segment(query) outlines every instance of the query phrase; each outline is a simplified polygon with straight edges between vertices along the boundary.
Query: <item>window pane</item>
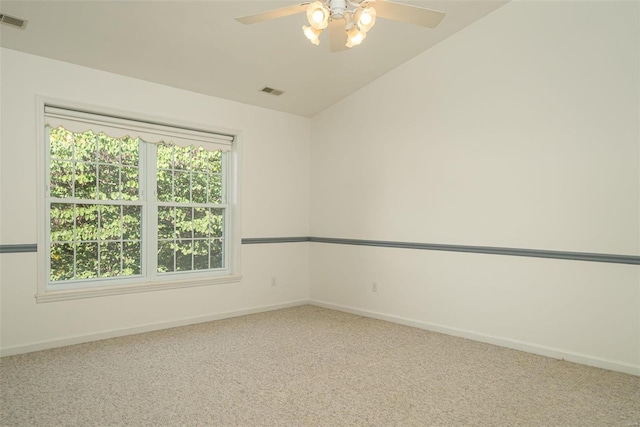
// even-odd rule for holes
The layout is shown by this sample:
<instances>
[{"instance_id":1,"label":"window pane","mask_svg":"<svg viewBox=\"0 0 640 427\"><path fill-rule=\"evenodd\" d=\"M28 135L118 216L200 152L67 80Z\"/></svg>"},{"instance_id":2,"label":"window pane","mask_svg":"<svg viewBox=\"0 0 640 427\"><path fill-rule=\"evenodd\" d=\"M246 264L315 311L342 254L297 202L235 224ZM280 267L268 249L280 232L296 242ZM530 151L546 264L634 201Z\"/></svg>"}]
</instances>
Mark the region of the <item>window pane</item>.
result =
<instances>
[{"instance_id":1,"label":"window pane","mask_svg":"<svg viewBox=\"0 0 640 427\"><path fill-rule=\"evenodd\" d=\"M193 248L194 256L194 270L204 270L209 268L209 245L207 240L195 240L194 243L194 250Z\"/></svg>"},{"instance_id":2,"label":"window pane","mask_svg":"<svg viewBox=\"0 0 640 427\"><path fill-rule=\"evenodd\" d=\"M174 264L175 258L174 249L174 245L173 241L159 241L158 244L158 272L162 273L167 272L174 272Z\"/></svg>"},{"instance_id":3,"label":"window pane","mask_svg":"<svg viewBox=\"0 0 640 427\"><path fill-rule=\"evenodd\" d=\"M141 227L142 223L141 210L141 206L122 206L123 213L122 220L122 234L124 240L139 240L141 236Z\"/></svg>"},{"instance_id":4,"label":"window pane","mask_svg":"<svg viewBox=\"0 0 640 427\"><path fill-rule=\"evenodd\" d=\"M105 163L116 164L120 163L120 139L110 137L104 133L100 132L97 137L98 145L98 161L101 163Z\"/></svg>"},{"instance_id":5,"label":"window pane","mask_svg":"<svg viewBox=\"0 0 640 427\"><path fill-rule=\"evenodd\" d=\"M75 133L75 157L76 161L79 161L95 163L96 159L96 152L97 146L96 135L92 131L88 131L84 133Z\"/></svg>"},{"instance_id":6,"label":"window pane","mask_svg":"<svg viewBox=\"0 0 640 427\"><path fill-rule=\"evenodd\" d=\"M85 241L98 239L98 209L96 205L88 205L78 204L76 207L76 233L75 240L80 240Z\"/></svg>"},{"instance_id":7,"label":"window pane","mask_svg":"<svg viewBox=\"0 0 640 427\"><path fill-rule=\"evenodd\" d=\"M207 203L207 175L203 173L192 173L192 197L194 203Z\"/></svg>"},{"instance_id":8,"label":"window pane","mask_svg":"<svg viewBox=\"0 0 640 427\"><path fill-rule=\"evenodd\" d=\"M101 200L116 200L120 199L120 167L115 165L104 165L100 164L98 169L99 171L99 192Z\"/></svg>"},{"instance_id":9,"label":"window pane","mask_svg":"<svg viewBox=\"0 0 640 427\"><path fill-rule=\"evenodd\" d=\"M183 207L185 208L176 208L176 217L175 221L176 229L176 238L192 238L193 234L192 227L193 227L192 220L192 208Z\"/></svg>"},{"instance_id":10,"label":"window pane","mask_svg":"<svg viewBox=\"0 0 640 427\"><path fill-rule=\"evenodd\" d=\"M73 241L74 239L73 235L74 219L74 204L51 204L50 215L51 232L50 241L54 242L69 241Z\"/></svg>"},{"instance_id":11,"label":"window pane","mask_svg":"<svg viewBox=\"0 0 640 427\"><path fill-rule=\"evenodd\" d=\"M192 170L205 173L208 171L209 165L208 166L209 158L209 151L201 147L196 147L193 151Z\"/></svg>"},{"instance_id":12,"label":"window pane","mask_svg":"<svg viewBox=\"0 0 640 427\"><path fill-rule=\"evenodd\" d=\"M54 129L49 129L50 158L55 159L62 159L71 160L73 151L73 134L62 127L59 127Z\"/></svg>"},{"instance_id":13,"label":"window pane","mask_svg":"<svg viewBox=\"0 0 640 427\"><path fill-rule=\"evenodd\" d=\"M219 174L214 174L209 176L209 203L214 203L218 204L222 203L222 176Z\"/></svg>"},{"instance_id":14,"label":"window pane","mask_svg":"<svg viewBox=\"0 0 640 427\"><path fill-rule=\"evenodd\" d=\"M122 236L121 217L121 207L112 205L102 205L100 208L100 240L121 240Z\"/></svg>"},{"instance_id":15,"label":"window pane","mask_svg":"<svg viewBox=\"0 0 640 427\"><path fill-rule=\"evenodd\" d=\"M171 169L173 164L172 157L173 159L173 151L172 146L163 144L159 144L157 147L157 170L164 169Z\"/></svg>"},{"instance_id":16,"label":"window pane","mask_svg":"<svg viewBox=\"0 0 640 427\"><path fill-rule=\"evenodd\" d=\"M158 239L174 239L175 209L176 208L170 207L164 207L160 206L158 209Z\"/></svg>"},{"instance_id":17,"label":"window pane","mask_svg":"<svg viewBox=\"0 0 640 427\"><path fill-rule=\"evenodd\" d=\"M98 276L98 247L97 243L88 242L84 242L76 244L76 278L81 279L94 278Z\"/></svg>"},{"instance_id":18,"label":"window pane","mask_svg":"<svg viewBox=\"0 0 640 427\"><path fill-rule=\"evenodd\" d=\"M137 275L141 274L141 241L136 241L132 242L123 242L123 268L122 275L126 276L133 275Z\"/></svg>"},{"instance_id":19,"label":"window pane","mask_svg":"<svg viewBox=\"0 0 640 427\"><path fill-rule=\"evenodd\" d=\"M100 242L100 277L108 277L119 276L121 272L121 254L122 242Z\"/></svg>"},{"instance_id":20,"label":"window pane","mask_svg":"<svg viewBox=\"0 0 640 427\"><path fill-rule=\"evenodd\" d=\"M186 147L174 146L174 169L185 170L191 170L191 165L192 154L193 148L191 147Z\"/></svg>"},{"instance_id":21,"label":"window pane","mask_svg":"<svg viewBox=\"0 0 640 427\"><path fill-rule=\"evenodd\" d=\"M163 202L169 202L173 201L172 190L172 171L167 171L159 170L157 173L157 200Z\"/></svg>"},{"instance_id":22,"label":"window pane","mask_svg":"<svg viewBox=\"0 0 640 427\"><path fill-rule=\"evenodd\" d=\"M176 251L176 271L188 271L192 270L192 248L193 240L181 240L177 242Z\"/></svg>"},{"instance_id":23,"label":"window pane","mask_svg":"<svg viewBox=\"0 0 640 427\"><path fill-rule=\"evenodd\" d=\"M222 152L220 150L212 152L209 152L208 157L209 172L213 174L218 174L222 173Z\"/></svg>"},{"instance_id":24,"label":"window pane","mask_svg":"<svg viewBox=\"0 0 640 427\"><path fill-rule=\"evenodd\" d=\"M210 269L220 268L224 268L224 261L223 246L222 239L213 239L210 243Z\"/></svg>"},{"instance_id":25,"label":"window pane","mask_svg":"<svg viewBox=\"0 0 640 427\"><path fill-rule=\"evenodd\" d=\"M75 197L81 199L96 200L96 168L95 164L85 163L75 163Z\"/></svg>"},{"instance_id":26,"label":"window pane","mask_svg":"<svg viewBox=\"0 0 640 427\"><path fill-rule=\"evenodd\" d=\"M72 196L72 184L73 174L72 163L67 161L58 161L52 160L50 164L50 193L51 197L60 198L67 198Z\"/></svg>"},{"instance_id":27,"label":"window pane","mask_svg":"<svg viewBox=\"0 0 640 427\"><path fill-rule=\"evenodd\" d=\"M138 169L134 167L122 167L121 171L122 189L122 199L134 201L139 199L139 190Z\"/></svg>"},{"instance_id":28,"label":"window pane","mask_svg":"<svg viewBox=\"0 0 640 427\"><path fill-rule=\"evenodd\" d=\"M224 227L224 209L210 209L209 214L209 220L210 232L212 237L223 237Z\"/></svg>"},{"instance_id":29,"label":"window pane","mask_svg":"<svg viewBox=\"0 0 640 427\"><path fill-rule=\"evenodd\" d=\"M52 244L50 254L50 281L54 282L55 281L68 280L73 278L74 272L74 249L72 243L63 243L61 244Z\"/></svg>"},{"instance_id":30,"label":"window pane","mask_svg":"<svg viewBox=\"0 0 640 427\"><path fill-rule=\"evenodd\" d=\"M189 203L191 199L190 196L190 172L185 172L175 171L174 176L175 181L174 184L174 201L181 203Z\"/></svg>"},{"instance_id":31,"label":"window pane","mask_svg":"<svg viewBox=\"0 0 640 427\"><path fill-rule=\"evenodd\" d=\"M204 238L208 237L209 233L209 221L206 208L194 208L193 229L195 238Z\"/></svg>"},{"instance_id":32,"label":"window pane","mask_svg":"<svg viewBox=\"0 0 640 427\"><path fill-rule=\"evenodd\" d=\"M125 137L121 141L121 162L123 165L138 166L139 160L139 141L137 138Z\"/></svg>"}]
</instances>

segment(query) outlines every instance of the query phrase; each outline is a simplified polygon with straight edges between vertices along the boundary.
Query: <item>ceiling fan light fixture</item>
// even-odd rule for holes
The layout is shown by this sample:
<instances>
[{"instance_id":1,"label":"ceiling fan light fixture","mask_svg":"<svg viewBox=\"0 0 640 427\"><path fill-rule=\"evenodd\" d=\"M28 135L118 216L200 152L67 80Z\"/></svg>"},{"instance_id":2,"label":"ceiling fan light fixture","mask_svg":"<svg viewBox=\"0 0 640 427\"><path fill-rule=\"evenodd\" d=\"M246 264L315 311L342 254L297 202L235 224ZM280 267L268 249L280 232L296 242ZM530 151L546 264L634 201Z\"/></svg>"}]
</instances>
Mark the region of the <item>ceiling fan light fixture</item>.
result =
<instances>
[{"instance_id":1,"label":"ceiling fan light fixture","mask_svg":"<svg viewBox=\"0 0 640 427\"><path fill-rule=\"evenodd\" d=\"M361 44L371 29L375 25L378 14L385 19L431 28L435 28L445 16L445 12L384 0L307 0L307 2L270 10L261 13L235 18L242 24L252 24L297 14L306 13L309 25L301 27L305 35L315 46L320 43L319 36L324 29L329 28L329 47L332 52L338 52Z\"/></svg>"},{"instance_id":2,"label":"ceiling fan light fixture","mask_svg":"<svg viewBox=\"0 0 640 427\"><path fill-rule=\"evenodd\" d=\"M360 30L366 33L375 25L376 19L376 10L372 7L365 7L357 11L355 16L357 24Z\"/></svg>"},{"instance_id":3,"label":"ceiling fan light fixture","mask_svg":"<svg viewBox=\"0 0 640 427\"><path fill-rule=\"evenodd\" d=\"M319 45L320 41L319 40L319 36L323 30L319 30L312 27L306 25L302 27L304 34L309 40L312 44L317 45Z\"/></svg>"},{"instance_id":4,"label":"ceiling fan light fixture","mask_svg":"<svg viewBox=\"0 0 640 427\"><path fill-rule=\"evenodd\" d=\"M357 25L351 25L347 27L347 39L346 46L350 48L357 45L361 44L366 37L366 32L360 30Z\"/></svg>"},{"instance_id":5,"label":"ceiling fan light fixture","mask_svg":"<svg viewBox=\"0 0 640 427\"><path fill-rule=\"evenodd\" d=\"M311 3L307 9L307 18L310 26L317 30L321 30L325 29L328 25L329 21L330 13L329 9L320 1L316 1Z\"/></svg>"}]
</instances>

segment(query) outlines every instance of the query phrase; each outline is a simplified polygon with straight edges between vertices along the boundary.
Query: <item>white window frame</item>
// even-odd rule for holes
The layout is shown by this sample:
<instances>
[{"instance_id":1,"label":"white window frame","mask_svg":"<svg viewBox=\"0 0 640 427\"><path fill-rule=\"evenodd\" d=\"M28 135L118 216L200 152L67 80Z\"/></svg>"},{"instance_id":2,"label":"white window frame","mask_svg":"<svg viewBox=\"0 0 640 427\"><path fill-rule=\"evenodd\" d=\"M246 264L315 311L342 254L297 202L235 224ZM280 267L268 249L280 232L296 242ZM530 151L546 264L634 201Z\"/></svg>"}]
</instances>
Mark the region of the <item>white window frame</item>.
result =
<instances>
[{"instance_id":1,"label":"white window frame","mask_svg":"<svg viewBox=\"0 0 640 427\"><path fill-rule=\"evenodd\" d=\"M200 286L239 282L242 277L240 273L241 236L240 231L240 215L241 135L240 131L223 128L213 128L208 125L190 123L100 107L41 96L36 96L37 156L37 212L38 282L36 296L36 302L49 302L83 298ZM226 194L226 211L224 237L226 242L225 261L225 268L221 270L206 270L195 272L178 272L158 274L153 270L148 276L125 278L90 279L66 284L63 289L49 285L49 210L47 204L49 152L47 143L48 133L45 128L45 106L81 111L112 117L125 117L131 120L149 123L160 123L171 126L233 136L233 143L230 151L224 154L227 158L223 164L226 169L223 173L223 187ZM147 201L142 213L143 229L143 238L150 235L157 236L153 230L157 226L155 219L158 203L155 196L155 188L152 192L147 188ZM157 266L150 254L157 252L157 240L153 238L151 243L143 253L143 264ZM155 163L143 165L141 149L141 168L147 168L140 174L155 174ZM154 144L144 144L150 152L146 158L152 158L156 148Z\"/></svg>"}]
</instances>

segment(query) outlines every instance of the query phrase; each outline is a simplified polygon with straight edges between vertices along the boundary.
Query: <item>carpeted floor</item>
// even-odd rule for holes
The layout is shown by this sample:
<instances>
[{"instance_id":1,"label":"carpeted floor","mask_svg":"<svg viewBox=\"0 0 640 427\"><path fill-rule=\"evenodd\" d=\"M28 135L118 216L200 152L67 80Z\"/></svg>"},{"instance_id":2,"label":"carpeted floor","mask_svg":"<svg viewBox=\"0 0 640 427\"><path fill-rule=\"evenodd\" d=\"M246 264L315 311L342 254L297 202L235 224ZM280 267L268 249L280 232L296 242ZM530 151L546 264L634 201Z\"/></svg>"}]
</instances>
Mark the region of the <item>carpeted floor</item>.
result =
<instances>
[{"instance_id":1,"label":"carpeted floor","mask_svg":"<svg viewBox=\"0 0 640 427\"><path fill-rule=\"evenodd\" d=\"M640 377L598 369L312 306L304 306L4 358L0 360L1 384L1 424L9 426L113 426L365 426L489 426L640 426Z\"/></svg>"}]
</instances>

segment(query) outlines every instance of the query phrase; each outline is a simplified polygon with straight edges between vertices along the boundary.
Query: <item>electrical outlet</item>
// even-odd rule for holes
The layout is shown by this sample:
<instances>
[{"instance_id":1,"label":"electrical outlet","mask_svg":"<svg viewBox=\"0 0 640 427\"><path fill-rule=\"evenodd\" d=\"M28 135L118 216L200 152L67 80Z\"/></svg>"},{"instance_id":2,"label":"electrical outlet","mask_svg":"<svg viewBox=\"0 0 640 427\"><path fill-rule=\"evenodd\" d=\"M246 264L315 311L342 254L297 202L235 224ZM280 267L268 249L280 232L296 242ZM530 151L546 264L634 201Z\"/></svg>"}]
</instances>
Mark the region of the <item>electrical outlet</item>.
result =
<instances>
[{"instance_id":1,"label":"electrical outlet","mask_svg":"<svg viewBox=\"0 0 640 427\"><path fill-rule=\"evenodd\" d=\"M377 292L378 290L378 283L376 282L372 282L372 292Z\"/></svg>"},{"instance_id":2,"label":"electrical outlet","mask_svg":"<svg viewBox=\"0 0 640 427\"><path fill-rule=\"evenodd\" d=\"M276 286L277 284L276 278L277 277L273 276L271 278L271 286Z\"/></svg>"}]
</instances>

